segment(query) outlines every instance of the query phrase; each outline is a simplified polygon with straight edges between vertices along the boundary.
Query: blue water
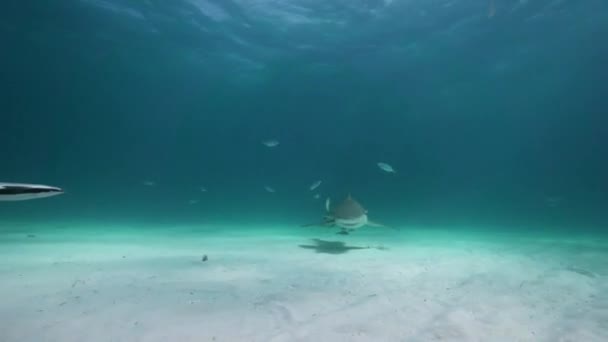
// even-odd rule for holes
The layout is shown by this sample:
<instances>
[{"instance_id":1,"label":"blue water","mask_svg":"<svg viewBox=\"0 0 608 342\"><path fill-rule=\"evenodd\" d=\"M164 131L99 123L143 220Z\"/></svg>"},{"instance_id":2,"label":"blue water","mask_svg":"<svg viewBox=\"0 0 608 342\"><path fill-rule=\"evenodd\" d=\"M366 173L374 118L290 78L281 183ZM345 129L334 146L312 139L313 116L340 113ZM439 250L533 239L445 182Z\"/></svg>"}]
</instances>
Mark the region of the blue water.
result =
<instances>
[{"instance_id":1,"label":"blue water","mask_svg":"<svg viewBox=\"0 0 608 342\"><path fill-rule=\"evenodd\" d=\"M0 216L14 218L108 220L144 220L226 222L239 217L245 222L302 222L322 215L324 197L340 198L351 192L371 211L393 225L430 225L489 224L503 226L531 225L601 229L608 219L608 163L605 156L608 129L606 77L608 2L600 0L320 1L253 1L183 0L169 1L72 0L56 2L8 1L0 13L0 56L1 180L59 185L67 191L64 196L37 201L1 204ZM323 180L317 201L307 187L316 179ZM386 161L399 171L395 174L383 173L375 164ZM281 145L271 149L260 144L267 139L277 139ZM267 194L265 184L278 190ZM156 182L154 187L142 185L146 181Z\"/></svg>"},{"instance_id":2,"label":"blue water","mask_svg":"<svg viewBox=\"0 0 608 342\"><path fill-rule=\"evenodd\" d=\"M608 0L8 0L0 4L0 182L36 183L62 187L64 195L21 202L0 202L0 342L89 341L447 341L608 341L608 86ZM335 206L350 193L367 210L370 219L386 227L363 227L345 236L335 228L311 225L323 219L327 197ZM397 173L381 171L378 162L389 163ZM280 145L268 148L262 142L275 139ZM308 189L317 179L323 181L314 192Z\"/></svg>"}]
</instances>

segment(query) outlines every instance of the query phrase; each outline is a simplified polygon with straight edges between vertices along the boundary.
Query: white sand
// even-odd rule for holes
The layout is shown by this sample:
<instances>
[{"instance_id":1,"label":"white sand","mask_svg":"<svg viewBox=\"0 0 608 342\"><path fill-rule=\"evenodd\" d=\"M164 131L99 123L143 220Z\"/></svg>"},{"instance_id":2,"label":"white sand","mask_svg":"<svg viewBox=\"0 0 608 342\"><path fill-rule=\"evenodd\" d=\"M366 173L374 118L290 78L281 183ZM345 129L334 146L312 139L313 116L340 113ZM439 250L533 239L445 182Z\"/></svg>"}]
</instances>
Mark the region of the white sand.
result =
<instances>
[{"instance_id":1,"label":"white sand","mask_svg":"<svg viewBox=\"0 0 608 342\"><path fill-rule=\"evenodd\" d=\"M608 341L608 241L585 238L562 238L548 236L482 235L409 229L400 231L369 229L350 236L335 235L322 229L298 229L235 230L228 227L209 227L209 232L189 233L198 227L156 228L143 235L144 229L93 226L49 231L42 227L21 226L18 230L0 234L0 341L266 341ZM347 246L384 248L354 249L338 254L322 253L313 248L303 248L298 245L314 245L312 238L346 242ZM208 255L209 261L200 261L203 254Z\"/></svg>"}]
</instances>

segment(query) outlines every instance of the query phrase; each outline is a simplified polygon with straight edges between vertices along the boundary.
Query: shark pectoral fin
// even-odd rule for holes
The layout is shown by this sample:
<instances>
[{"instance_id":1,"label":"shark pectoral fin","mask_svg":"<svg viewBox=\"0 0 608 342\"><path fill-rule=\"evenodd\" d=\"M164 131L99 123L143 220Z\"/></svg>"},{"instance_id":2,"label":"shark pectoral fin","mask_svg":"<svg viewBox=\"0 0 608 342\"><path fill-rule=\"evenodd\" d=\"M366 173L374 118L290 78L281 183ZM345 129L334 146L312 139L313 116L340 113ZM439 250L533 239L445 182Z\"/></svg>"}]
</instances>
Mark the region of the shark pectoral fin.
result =
<instances>
[{"instance_id":1,"label":"shark pectoral fin","mask_svg":"<svg viewBox=\"0 0 608 342\"><path fill-rule=\"evenodd\" d=\"M370 221L368 221L367 224L368 225L372 227L388 228L392 228L385 225L375 222L371 221Z\"/></svg>"},{"instance_id":2,"label":"shark pectoral fin","mask_svg":"<svg viewBox=\"0 0 608 342\"><path fill-rule=\"evenodd\" d=\"M327 227L331 227L335 226L335 222L332 218L326 217L325 217L322 222L318 222L312 223L302 224L301 227L309 227L314 226Z\"/></svg>"},{"instance_id":3,"label":"shark pectoral fin","mask_svg":"<svg viewBox=\"0 0 608 342\"><path fill-rule=\"evenodd\" d=\"M333 224L325 222L317 222L313 223L309 223L300 225L300 227L310 227L315 226L322 227L333 226Z\"/></svg>"}]
</instances>

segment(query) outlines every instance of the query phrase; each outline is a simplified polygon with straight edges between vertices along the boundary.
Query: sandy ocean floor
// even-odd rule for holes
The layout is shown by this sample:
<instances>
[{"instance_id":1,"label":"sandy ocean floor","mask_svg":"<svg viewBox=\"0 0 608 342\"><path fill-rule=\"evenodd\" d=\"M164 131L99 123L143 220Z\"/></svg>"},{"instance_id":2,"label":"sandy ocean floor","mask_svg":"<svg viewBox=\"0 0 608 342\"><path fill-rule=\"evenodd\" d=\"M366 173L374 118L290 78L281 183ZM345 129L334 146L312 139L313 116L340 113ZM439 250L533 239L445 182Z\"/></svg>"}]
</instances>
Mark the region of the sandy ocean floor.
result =
<instances>
[{"instance_id":1,"label":"sandy ocean floor","mask_svg":"<svg viewBox=\"0 0 608 342\"><path fill-rule=\"evenodd\" d=\"M608 341L608 240L591 236L494 234L457 230L425 229L418 227L396 230L369 228L348 236L337 235L322 228L265 227L245 229L227 226L187 227L129 227L85 224L51 228L39 225L17 225L9 230L4 223L0 235L0 341L79 341L468 341Z\"/></svg>"}]
</instances>

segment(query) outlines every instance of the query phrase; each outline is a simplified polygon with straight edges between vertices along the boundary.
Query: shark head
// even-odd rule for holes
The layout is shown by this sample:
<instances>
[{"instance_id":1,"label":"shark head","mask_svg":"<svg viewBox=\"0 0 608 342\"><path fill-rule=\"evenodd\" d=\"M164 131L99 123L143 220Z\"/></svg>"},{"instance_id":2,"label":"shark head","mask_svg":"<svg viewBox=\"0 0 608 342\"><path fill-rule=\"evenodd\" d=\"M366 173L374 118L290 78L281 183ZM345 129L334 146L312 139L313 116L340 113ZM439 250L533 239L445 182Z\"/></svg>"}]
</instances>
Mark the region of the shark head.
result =
<instances>
[{"instance_id":1,"label":"shark head","mask_svg":"<svg viewBox=\"0 0 608 342\"><path fill-rule=\"evenodd\" d=\"M336 225L342 228L349 229L354 229L362 227L368 223L367 210L365 209L349 194L346 199L345 199L329 210L335 224Z\"/></svg>"},{"instance_id":2,"label":"shark head","mask_svg":"<svg viewBox=\"0 0 608 342\"><path fill-rule=\"evenodd\" d=\"M336 226L342 229L342 233L346 234L350 231L364 226L381 227L385 227L385 226L371 221L367 218L368 211L349 194L345 199L336 205L332 205L329 198L326 199L325 205L327 214L323 218L323 222L301 225L305 226L319 225L332 227Z\"/></svg>"}]
</instances>

